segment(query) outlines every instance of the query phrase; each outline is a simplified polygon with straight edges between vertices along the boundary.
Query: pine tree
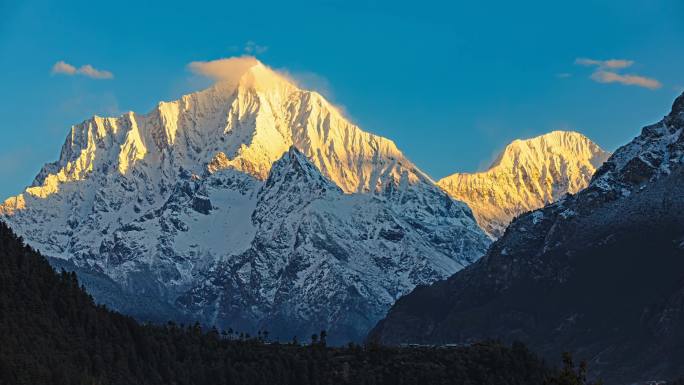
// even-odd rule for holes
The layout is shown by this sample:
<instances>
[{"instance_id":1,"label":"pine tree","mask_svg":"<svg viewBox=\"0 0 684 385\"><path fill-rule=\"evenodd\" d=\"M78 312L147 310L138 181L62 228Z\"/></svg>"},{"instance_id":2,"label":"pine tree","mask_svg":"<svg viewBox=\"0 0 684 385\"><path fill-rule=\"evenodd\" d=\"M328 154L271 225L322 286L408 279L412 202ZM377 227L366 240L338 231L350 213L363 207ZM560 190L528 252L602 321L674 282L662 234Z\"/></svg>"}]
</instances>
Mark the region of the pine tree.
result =
<instances>
[{"instance_id":1,"label":"pine tree","mask_svg":"<svg viewBox=\"0 0 684 385\"><path fill-rule=\"evenodd\" d=\"M588 367L586 361L582 361L576 369L573 358L571 353L565 351L562 356L563 367L558 375L547 380L546 385L603 385L602 381L598 381L593 383L587 382L587 371Z\"/></svg>"}]
</instances>

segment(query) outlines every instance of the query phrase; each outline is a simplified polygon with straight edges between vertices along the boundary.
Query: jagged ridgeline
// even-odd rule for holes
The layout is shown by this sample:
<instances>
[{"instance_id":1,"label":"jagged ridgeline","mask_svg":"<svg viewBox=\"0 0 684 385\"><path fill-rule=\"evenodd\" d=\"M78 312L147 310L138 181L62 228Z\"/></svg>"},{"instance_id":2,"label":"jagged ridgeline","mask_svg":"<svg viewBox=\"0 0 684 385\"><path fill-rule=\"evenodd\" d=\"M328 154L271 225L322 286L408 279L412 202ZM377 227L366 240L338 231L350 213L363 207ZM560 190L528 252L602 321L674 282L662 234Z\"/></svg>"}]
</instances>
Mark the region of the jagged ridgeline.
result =
<instances>
[{"instance_id":1,"label":"jagged ridgeline","mask_svg":"<svg viewBox=\"0 0 684 385\"><path fill-rule=\"evenodd\" d=\"M128 113L116 118L95 117L71 128L59 160L44 167L28 190L0 205L0 215L29 243L58 265L77 271L97 300L141 319L154 320L194 318L205 324L245 330L267 329L286 340L327 329L336 344L361 339L397 298L419 285L443 279L479 258L490 243L465 204L451 199L395 147L392 141L366 132L349 122L318 93L300 89L292 82L253 59L242 59L233 81L225 81L172 102L163 102L147 115Z\"/></svg>"},{"instance_id":2,"label":"jagged ridgeline","mask_svg":"<svg viewBox=\"0 0 684 385\"><path fill-rule=\"evenodd\" d=\"M106 385L201 384L267 385L348 384L461 384L468 383L500 385L541 383L550 372L541 361L519 343L510 348L495 343L481 344L470 347L442 349L428 348L389 348L352 346L345 348L328 348L319 343L314 346L303 346L268 344L261 339L230 340L217 331L203 332L199 327L159 326L142 326L132 319L94 304L93 299L81 288L75 273L56 273L44 258L17 238L7 226L0 220L0 385L36 384L77 385L96 384Z\"/></svg>"},{"instance_id":3,"label":"jagged ridgeline","mask_svg":"<svg viewBox=\"0 0 684 385\"><path fill-rule=\"evenodd\" d=\"M586 189L516 219L482 259L446 280L414 291L398 301L371 334L371 338L386 343L456 343L487 338L522 341L550 359L566 349L589 361L594 374L612 384L637 383L641 381L667 379L684 374L684 176L684 94L675 101L670 113L659 123L644 127L640 135L619 149L599 168Z\"/></svg>"}]
</instances>

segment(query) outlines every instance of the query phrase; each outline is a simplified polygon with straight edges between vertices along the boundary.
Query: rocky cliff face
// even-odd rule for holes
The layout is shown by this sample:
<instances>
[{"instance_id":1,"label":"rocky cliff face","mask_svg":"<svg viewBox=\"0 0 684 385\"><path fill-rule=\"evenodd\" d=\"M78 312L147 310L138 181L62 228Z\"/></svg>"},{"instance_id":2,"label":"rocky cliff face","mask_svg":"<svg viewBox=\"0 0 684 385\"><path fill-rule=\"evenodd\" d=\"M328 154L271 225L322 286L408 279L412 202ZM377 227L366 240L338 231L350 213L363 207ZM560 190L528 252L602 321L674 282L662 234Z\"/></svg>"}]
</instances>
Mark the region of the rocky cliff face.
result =
<instances>
[{"instance_id":1,"label":"rocky cliff face","mask_svg":"<svg viewBox=\"0 0 684 385\"><path fill-rule=\"evenodd\" d=\"M525 140L517 140L508 145L488 170L480 173L457 173L441 179L438 183L450 196L469 205L481 227L494 238L500 237L511 220L520 214L540 208L561 198L567 193L576 193L587 186L594 172L610 155L586 137L576 132L555 131L548 134Z\"/></svg>"},{"instance_id":2,"label":"rocky cliff face","mask_svg":"<svg viewBox=\"0 0 684 385\"><path fill-rule=\"evenodd\" d=\"M57 263L80 270L96 297L130 313L150 319L149 308L165 309L162 317L197 318L209 324L255 331L258 327L302 336L328 328L338 340L357 339L382 316L394 300L415 286L446 277L481 256L490 242L477 226L467 206L448 197L408 160L390 140L364 132L345 118L317 93L303 90L257 61L232 81L222 83L172 102L163 102L147 115L128 113L117 118L93 118L71 128L59 160L44 167L26 191L0 205L0 215L31 244ZM131 307L130 294L136 294L140 302Z\"/></svg>"},{"instance_id":3,"label":"rocky cliff face","mask_svg":"<svg viewBox=\"0 0 684 385\"><path fill-rule=\"evenodd\" d=\"M612 383L630 383L640 380L660 380L682 374L684 335L683 322L684 258L684 205L681 196L684 191L684 94L675 101L671 113L658 123L644 128L640 136L616 151L596 173L587 189L516 219L481 260L446 280L427 287L418 288L395 304L385 320L381 321L371 334L371 338L387 343L419 342L424 343L466 342L485 338L519 339L551 358L563 351L572 351L589 362L596 376L600 376Z\"/></svg>"}]
</instances>

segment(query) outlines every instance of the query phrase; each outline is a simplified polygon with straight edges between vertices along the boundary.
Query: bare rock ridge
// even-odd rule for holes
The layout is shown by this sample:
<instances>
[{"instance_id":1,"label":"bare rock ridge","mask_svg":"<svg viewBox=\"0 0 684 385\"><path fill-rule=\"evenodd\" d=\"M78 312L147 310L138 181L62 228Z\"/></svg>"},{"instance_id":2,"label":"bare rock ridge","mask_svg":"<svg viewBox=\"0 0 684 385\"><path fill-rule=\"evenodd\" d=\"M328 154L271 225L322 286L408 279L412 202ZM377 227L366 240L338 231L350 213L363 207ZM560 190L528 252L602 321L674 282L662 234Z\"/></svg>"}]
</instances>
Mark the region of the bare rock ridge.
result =
<instances>
[{"instance_id":1,"label":"bare rock ridge","mask_svg":"<svg viewBox=\"0 0 684 385\"><path fill-rule=\"evenodd\" d=\"M450 198L396 148L392 141L369 133L348 122L331 104L315 92L302 90L286 78L255 60L231 81L222 81L211 87L170 102L162 102L148 114L127 113L113 118L94 117L71 127L58 160L44 166L28 189L0 205L0 214L15 231L57 265L77 269L98 300L142 318L198 319L206 324L255 332L259 328L271 330L274 337L306 336L325 328L339 342L359 340L395 300L418 285L443 279L479 258L490 244L466 205ZM149 317L149 309L166 309L159 317ZM130 304L132 293L139 302Z\"/></svg>"},{"instance_id":2,"label":"bare rock ridge","mask_svg":"<svg viewBox=\"0 0 684 385\"><path fill-rule=\"evenodd\" d=\"M576 132L556 131L527 140L516 140L509 144L487 171L476 173L457 173L439 180L437 184L441 187L452 197L468 204L481 227L494 238L500 237L511 220L520 214L542 207L559 199L567 193L575 193L586 187L595 171L610 155L586 137Z\"/></svg>"}]
</instances>

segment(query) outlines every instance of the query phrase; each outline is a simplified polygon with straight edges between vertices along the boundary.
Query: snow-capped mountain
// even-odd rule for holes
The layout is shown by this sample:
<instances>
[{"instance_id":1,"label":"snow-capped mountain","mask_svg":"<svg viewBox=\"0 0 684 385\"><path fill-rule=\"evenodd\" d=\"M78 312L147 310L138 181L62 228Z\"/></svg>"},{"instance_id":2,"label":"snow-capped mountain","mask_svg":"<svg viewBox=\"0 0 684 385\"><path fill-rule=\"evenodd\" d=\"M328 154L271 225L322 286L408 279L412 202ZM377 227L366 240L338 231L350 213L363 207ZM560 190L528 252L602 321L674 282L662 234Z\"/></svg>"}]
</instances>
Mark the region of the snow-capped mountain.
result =
<instances>
[{"instance_id":1,"label":"snow-capped mountain","mask_svg":"<svg viewBox=\"0 0 684 385\"><path fill-rule=\"evenodd\" d=\"M303 90L284 77L255 60L231 81L225 81L172 102L163 102L145 116L130 112L116 118L93 118L71 128L58 161L44 166L29 189L0 206L0 213L22 237L47 256L67 261L84 273L97 274L94 285L105 277L121 287L121 292L170 305L182 315L220 326L249 330L267 328L287 338L328 329L332 338L341 341L360 338L398 297L415 287L446 277L477 259L486 249L490 241L478 227L467 205L450 198L404 156L390 140L367 133L349 122L318 93ZM93 287L91 291L118 307L112 291ZM148 305L145 309L125 308L133 314L147 314Z\"/></svg>"},{"instance_id":2,"label":"snow-capped mountain","mask_svg":"<svg viewBox=\"0 0 684 385\"><path fill-rule=\"evenodd\" d=\"M456 343L490 338L523 341L550 360L558 358L562 351L574 351L577 359L586 359L594 374L610 384L641 383L647 380L673 378L684 372L684 199L684 93L674 102L671 112L660 122L643 128L639 136L617 150L596 172L587 188L538 210L521 215L490 248L484 257L446 280L416 290L398 301L371 334L372 338L387 343Z\"/></svg>"},{"instance_id":3,"label":"snow-capped mountain","mask_svg":"<svg viewBox=\"0 0 684 385\"><path fill-rule=\"evenodd\" d=\"M479 225L494 238L500 237L511 220L521 214L544 206L559 199L567 193L575 193L586 187L595 171L610 155L582 134L568 131L553 131L553 132L526 140L516 140L509 144L486 171L477 173L456 173L439 180L437 184L455 199L465 202L470 206Z\"/></svg>"}]
</instances>

